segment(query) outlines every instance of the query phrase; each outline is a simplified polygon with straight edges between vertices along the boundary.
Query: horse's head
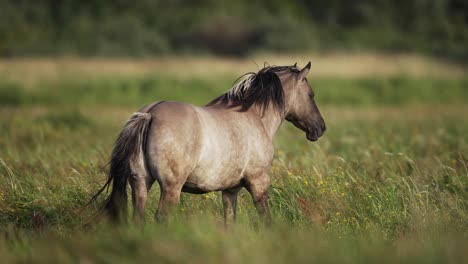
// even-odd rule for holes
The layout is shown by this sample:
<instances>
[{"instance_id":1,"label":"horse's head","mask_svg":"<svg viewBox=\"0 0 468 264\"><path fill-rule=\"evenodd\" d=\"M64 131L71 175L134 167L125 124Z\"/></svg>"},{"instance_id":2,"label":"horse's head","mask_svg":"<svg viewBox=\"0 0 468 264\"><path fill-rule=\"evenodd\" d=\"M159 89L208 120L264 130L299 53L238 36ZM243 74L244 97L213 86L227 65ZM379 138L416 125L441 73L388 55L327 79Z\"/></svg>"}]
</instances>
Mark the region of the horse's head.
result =
<instances>
[{"instance_id":1,"label":"horse's head","mask_svg":"<svg viewBox=\"0 0 468 264\"><path fill-rule=\"evenodd\" d=\"M280 77L283 85L285 104L285 119L292 123L297 127L304 131L308 140L315 141L322 136L326 129L326 126L324 121L314 99L315 95L306 78L310 69L311 63L309 62L303 69L299 70L294 65L289 74L284 74Z\"/></svg>"},{"instance_id":2,"label":"horse's head","mask_svg":"<svg viewBox=\"0 0 468 264\"><path fill-rule=\"evenodd\" d=\"M266 66L257 73L248 73L242 76L238 82L228 91L210 102L207 106L218 105L216 104L224 105L230 108L239 107L239 111L247 111L251 106L255 106L260 116L264 115L266 110L271 109L279 110L284 115L285 119L291 122L297 127L306 132L307 140L316 141L326 130L325 123L314 100L314 93L307 81L307 75L310 69L310 62L301 70L295 66Z\"/></svg>"}]
</instances>

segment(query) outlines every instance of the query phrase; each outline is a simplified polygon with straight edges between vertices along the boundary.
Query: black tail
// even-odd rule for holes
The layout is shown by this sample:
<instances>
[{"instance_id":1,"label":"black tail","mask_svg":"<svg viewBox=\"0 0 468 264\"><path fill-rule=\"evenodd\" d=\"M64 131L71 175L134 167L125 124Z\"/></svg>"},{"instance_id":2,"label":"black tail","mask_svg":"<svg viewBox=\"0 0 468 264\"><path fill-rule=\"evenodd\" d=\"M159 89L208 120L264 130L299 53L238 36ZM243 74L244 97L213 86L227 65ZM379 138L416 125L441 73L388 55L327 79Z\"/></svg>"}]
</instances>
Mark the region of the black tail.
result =
<instances>
[{"instance_id":1,"label":"black tail","mask_svg":"<svg viewBox=\"0 0 468 264\"><path fill-rule=\"evenodd\" d=\"M110 217L110 220L117 221L126 217L127 213L127 185L128 177L132 174L130 162L139 158L141 153L143 154L145 150L147 134L149 126L151 122L151 115L148 113L137 112L129 119L115 142L110 161L110 170L107 182L97 193L91 200L90 203L95 200L98 196L112 184L112 190L110 195L106 200L101 210L101 212Z\"/></svg>"}]
</instances>

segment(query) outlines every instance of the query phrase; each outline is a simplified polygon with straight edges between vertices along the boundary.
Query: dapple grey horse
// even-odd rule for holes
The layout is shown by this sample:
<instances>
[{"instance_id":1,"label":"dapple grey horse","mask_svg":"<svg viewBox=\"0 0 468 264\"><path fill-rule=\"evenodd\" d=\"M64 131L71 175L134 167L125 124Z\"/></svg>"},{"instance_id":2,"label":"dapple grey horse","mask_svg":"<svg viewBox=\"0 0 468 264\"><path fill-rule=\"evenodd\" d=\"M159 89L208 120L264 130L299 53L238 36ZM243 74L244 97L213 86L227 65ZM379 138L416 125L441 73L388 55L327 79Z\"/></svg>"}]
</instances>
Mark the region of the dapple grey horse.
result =
<instances>
[{"instance_id":1,"label":"dapple grey horse","mask_svg":"<svg viewBox=\"0 0 468 264\"><path fill-rule=\"evenodd\" d=\"M115 220L126 216L127 208L126 185L130 182L135 219L143 220L148 191L157 180L161 191L158 209L155 216L157 220L165 221L173 207L178 203L181 192L202 193L221 191L226 225L235 219L238 192L244 187L249 191L260 216L269 224L271 218L267 202L270 179L268 174L274 155L273 138L284 119L290 122L305 132L308 140L315 141L325 132L326 128L324 121L314 100L314 93L306 78L310 68L310 61L302 70L294 66L268 66L255 73L250 73L243 75L232 88L203 107L199 107L184 103L164 101L147 105L134 114L126 124L117 139L112 152L109 177L106 184L97 195L112 183L112 191L103 208L104 212Z\"/></svg>"}]
</instances>

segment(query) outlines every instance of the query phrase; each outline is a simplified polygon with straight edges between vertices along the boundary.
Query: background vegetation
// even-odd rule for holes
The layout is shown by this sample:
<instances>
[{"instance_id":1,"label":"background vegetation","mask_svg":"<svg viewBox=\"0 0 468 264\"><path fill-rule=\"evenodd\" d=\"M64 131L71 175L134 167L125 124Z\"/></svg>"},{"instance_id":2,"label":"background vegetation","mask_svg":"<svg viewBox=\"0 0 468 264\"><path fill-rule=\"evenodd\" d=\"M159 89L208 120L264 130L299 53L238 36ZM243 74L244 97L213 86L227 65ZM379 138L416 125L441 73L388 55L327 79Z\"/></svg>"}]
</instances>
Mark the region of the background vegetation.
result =
<instances>
[{"instance_id":1,"label":"background vegetation","mask_svg":"<svg viewBox=\"0 0 468 264\"><path fill-rule=\"evenodd\" d=\"M271 0L253 1L242 0L228 1L198 0L168 1L157 0L121 1L41 0L37 1L15 0L1 0L0 5L0 56L48 55L103 55L107 56L126 55L136 56L172 53L209 53L238 56L260 51L339 50L380 50L389 52L416 51L463 61L468 60L468 3L462 0L352 0L340 0L312 1L304 0L282 1Z\"/></svg>"}]
</instances>

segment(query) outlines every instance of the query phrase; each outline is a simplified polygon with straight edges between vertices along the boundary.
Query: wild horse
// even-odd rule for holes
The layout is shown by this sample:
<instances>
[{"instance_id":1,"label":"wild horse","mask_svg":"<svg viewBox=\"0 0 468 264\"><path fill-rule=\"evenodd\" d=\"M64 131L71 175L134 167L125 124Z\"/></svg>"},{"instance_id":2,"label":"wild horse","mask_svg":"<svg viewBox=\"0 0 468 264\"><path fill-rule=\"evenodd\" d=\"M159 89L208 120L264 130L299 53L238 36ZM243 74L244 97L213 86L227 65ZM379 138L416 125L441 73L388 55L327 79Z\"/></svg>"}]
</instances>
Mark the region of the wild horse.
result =
<instances>
[{"instance_id":1,"label":"wild horse","mask_svg":"<svg viewBox=\"0 0 468 264\"><path fill-rule=\"evenodd\" d=\"M203 107L199 107L184 103L163 101L150 104L141 109L131 117L116 140L111 156L109 177L107 182L97 195L112 183L112 191L102 210L115 220L125 216L127 211L127 200L126 185L130 182L135 219L143 219L148 192L155 181L158 181L161 191L158 209L155 216L157 220L165 221L171 210L178 203L181 192L200 194L215 191L221 191L226 225L235 218L237 195L241 188L245 187L250 193L260 216L269 224L271 218L267 202L270 179L268 173L274 156L273 137L285 118L306 133L307 140L316 141L327 129L314 99L314 93L306 78L310 68L310 61L302 70L294 66L268 66L255 73L247 73L229 90Z\"/></svg>"}]
</instances>

